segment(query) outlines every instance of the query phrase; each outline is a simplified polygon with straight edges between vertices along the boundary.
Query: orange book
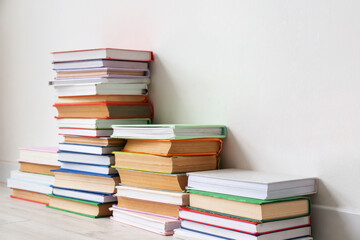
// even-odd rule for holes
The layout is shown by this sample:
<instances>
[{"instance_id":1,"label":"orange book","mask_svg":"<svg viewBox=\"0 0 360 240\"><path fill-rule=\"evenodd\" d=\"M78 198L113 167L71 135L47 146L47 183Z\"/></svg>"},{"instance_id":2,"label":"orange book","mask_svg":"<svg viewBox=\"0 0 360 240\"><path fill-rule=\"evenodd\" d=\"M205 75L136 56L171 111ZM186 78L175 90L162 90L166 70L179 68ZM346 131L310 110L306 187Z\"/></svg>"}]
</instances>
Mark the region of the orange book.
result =
<instances>
[{"instance_id":1,"label":"orange book","mask_svg":"<svg viewBox=\"0 0 360 240\"><path fill-rule=\"evenodd\" d=\"M143 153L156 155L167 156L174 156L197 155L218 155L222 148L222 140L214 138L210 138L208 139L195 139L173 140L166 140L144 139L128 139L123 151L126 152Z\"/></svg>"},{"instance_id":2,"label":"orange book","mask_svg":"<svg viewBox=\"0 0 360 240\"><path fill-rule=\"evenodd\" d=\"M56 169L60 169L60 166L55 166L51 165L41 164L26 162L19 161L20 165L20 171L25 172L37 173L41 174L54 175L54 173L50 170Z\"/></svg>"}]
</instances>

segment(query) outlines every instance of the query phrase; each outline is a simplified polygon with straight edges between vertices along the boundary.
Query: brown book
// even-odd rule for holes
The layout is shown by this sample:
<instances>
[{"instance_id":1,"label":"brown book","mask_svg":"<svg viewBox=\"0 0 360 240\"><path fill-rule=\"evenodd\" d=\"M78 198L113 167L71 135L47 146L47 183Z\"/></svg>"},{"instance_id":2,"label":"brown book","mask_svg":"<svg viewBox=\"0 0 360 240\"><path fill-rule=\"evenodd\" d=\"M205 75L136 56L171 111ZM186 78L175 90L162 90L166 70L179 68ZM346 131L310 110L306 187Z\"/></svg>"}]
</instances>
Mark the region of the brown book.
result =
<instances>
[{"instance_id":1,"label":"brown book","mask_svg":"<svg viewBox=\"0 0 360 240\"><path fill-rule=\"evenodd\" d=\"M135 199L131 198L121 197L117 196L118 202L118 206L123 208L150 213L174 217L179 217L179 209L181 206L169 204L150 201Z\"/></svg>"},{"instance_id":2,"label":"brown book","mask_svg":"<svg viewBox=\"0 0 360 240\"><path fill-rule=\"evenodd\" d=\"M184 174L168 174L138 171L121 169L117 169L121 178L121 183L125 185L141 187L147 188L151 188L165 190L180 191L184 191L187 185L187 181L188 177Z\"/></svg>"},{"instance_id":3,"label":"brown book","mask_svg":"<svg viewBox=\"0 0 360 240\"><path fill-rule=\"evenodd\" d=\"M113 203L106 203L104 204L86 201L63 197L52 195L50 195L50 198L49 207L71 212L76 213L82 215L86 215L90 217L95 217L110 216L112 212L108 209L112 206Z\"/></svg>"},{"instance_id":4,"label":"brown book","mask_svg":"<svg viewBox=\"0 0 360 240\"><path fill-rule=\"evenodd\" d=\"M23 162L19 161L20 165L20 171L27 172L43 174L54 175L54 173L50 170L59 169L60 167L61 166L56 166L41 164L32 163L28 162Z\"/></svg>"},{"instance_id":5,"label":"brown book","mask_svg":"<svg viewBox=\"0 0 360 240\"><path fill-rule=\"evenodd\" d=\"M53 105L58 109L58 118L152 118L153 113L152 110L152 105L149 103L90 103L86 104L57 104Z\"/></svg>"},{"instance_id":6,"label":"brown book","mask_svg":"<svg viewBox=\"0 0 360 240\"><path fill-rule=\"evenodd\" d=\"M59 187L75 189L82 190L98 192L109 193L115 193L115 186L119 185L120 179L118 176L116 177L110 177L91 175L72 173L67 172L55 171L55 179L54 186Z\"/></svg>"},{"instance_id":7,"label":"brown book","mask_svg":"<svg viewBox=\"0 0 360 240\"><path fill-rule=\"evenodd\" d=\"M147 102L148 96L146 95L95 95L93 96L75 96L59 97L55 103L56 104L62 104L83 103L104 103L119 102L123 102L123 103L127 102L131 102L138 103Z\"/></svg>"},{"instance_id":8,"label":"brown book","mask_svg":"<svg viewBox=\"0 0 360 240\"><path fill-rule=\"evenodd\" d=\"M40 203L44 204L48 204L50 199L50 197L45 194L41 193L18 189L13 188L12 190L13 192L11 196L11 197L24 200Z\"/></svg>"},{"instance_id":9,"label":"brown book","mask_svg":"<svg viewBox=\"0 0 360 240\"><path fill-rule=\"evenodd\" d=\"M216 155L192 156L160 156L156 155L135 153L129 152L124 152L120 151L115 153L115 166L119 168L145 171L165 173L178 173L198 171L208 170L212 170L217 169L217 163L218 163Z\"/></svg>"},{"instance_id":10,"label":"brown book","mask_svg":"<svg viewBox=\"0 0 360 240\"><path fill-rule=\"evenodd\" d=\"M99 68L101 69L93 68L95 69L74 70L61 70L57 71L57 78L66 78L87 77L102 76L117 75L140 76L145 76L147 75L147 71L141 70L132 70L109 68Z\"/></svg>"},{"instance_id":11,"label":"brown book","mask_svg":"<svg viewBox=\"0 0 360 240\"><path fill-rule=\"evenodd\" d=\"M277 220L308 215L310 210L309 199L302 197L295 197L291 199L285 199L263 200L240 197L231 195L221 194L199 191L200 194L190 192L190 207L199 208L212 212L232 215L257 221L264 221Z\"/></svg>"},{"instance_id":12,"label":"brown book","mask_svg":"<svg viewBox=\"0 0 360 240\"><path fill-rule=\"evenodd\" d=\"M123 151L129 152L144 153L158 155L166 156L187 155L215 155L219 153L221 149L222 143L221 139L198 139L176 140L165 140L143 139L128 139Z\"/></svg>"},{"instance_id":13,"label":"brown book","mask_svg":"<svg viewBox=\"0 0 360 240\"><path fill-rule=\"evenodd\" d=\"M125 139L109 138L105 137L101 138L95 137L88 137L68 136L64 136L64 142L67 143L83 144L90 145L110 146L122 146L124 145L126 141Z\"/></svg>"}]
</instances>

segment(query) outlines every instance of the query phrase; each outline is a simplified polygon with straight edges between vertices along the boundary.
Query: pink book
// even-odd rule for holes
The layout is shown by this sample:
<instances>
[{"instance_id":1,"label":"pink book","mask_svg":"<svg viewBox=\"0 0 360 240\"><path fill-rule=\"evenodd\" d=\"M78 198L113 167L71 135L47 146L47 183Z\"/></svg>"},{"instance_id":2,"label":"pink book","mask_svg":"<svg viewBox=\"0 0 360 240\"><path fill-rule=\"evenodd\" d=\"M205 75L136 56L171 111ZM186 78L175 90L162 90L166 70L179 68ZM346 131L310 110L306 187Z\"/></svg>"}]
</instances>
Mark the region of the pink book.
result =
<instances>
[{"instance_id":1,"label":"pink book","mask_svg":"<svg viewBox=\"0 0 360 240\"><path fill-rule=\"evenodd\" d=\"M24 147L19 149L20 151L20 155L18 161L21 162L25 162L39 164L49 165L56 166L60 166L60 164L58 161L58 147Z\"/></svg>"},{"instance_id":2,"label":"pink book","mask_svg":"<svg viewBox=\"0 0 360 240\"><path fill-rule=\"evenodd\" d=\"M111 219L122 223L143 229L149 231L162 235L173 235L176 228L180 228L181 224L180 220L156 215L148 213L138 211L126 210L122 208L121 209L115 206L109 209L113 211L113 215Z\"/></svg>"}]
</instances>

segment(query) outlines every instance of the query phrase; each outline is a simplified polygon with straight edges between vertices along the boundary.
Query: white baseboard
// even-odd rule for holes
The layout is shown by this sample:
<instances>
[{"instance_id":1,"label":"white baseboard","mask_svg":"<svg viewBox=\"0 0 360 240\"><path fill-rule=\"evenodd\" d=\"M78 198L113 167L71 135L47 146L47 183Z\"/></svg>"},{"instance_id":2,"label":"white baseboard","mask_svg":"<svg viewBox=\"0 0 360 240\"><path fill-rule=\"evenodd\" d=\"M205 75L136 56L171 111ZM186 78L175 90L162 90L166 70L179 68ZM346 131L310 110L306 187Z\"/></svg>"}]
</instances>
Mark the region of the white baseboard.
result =
<instances>
[{"instance_id":1,"label":"white baseboard","mask_svg":"<svg viewBox=\"0 0 360 240\"><path fill-rule=\"evenodd\" d=\"M314 205L312 209L312 229L313 236L315 240L355 240L359 239L360 233L360 215L357 213L355 214L348 211L344 211L334 208L320 206Z\"/></svg>"},{"instance_id":2,"label":"white baseboard","mask_svg":"<svg viewBox=\"0 0 360 240\"><path fill-rule=\"evenodd\" d=\"M10 172L11 170L15 170L19 169L19 164L16 162L0 161L0 182L6 182L6 179L10 176Z\"/></svg>"}]
</instances>

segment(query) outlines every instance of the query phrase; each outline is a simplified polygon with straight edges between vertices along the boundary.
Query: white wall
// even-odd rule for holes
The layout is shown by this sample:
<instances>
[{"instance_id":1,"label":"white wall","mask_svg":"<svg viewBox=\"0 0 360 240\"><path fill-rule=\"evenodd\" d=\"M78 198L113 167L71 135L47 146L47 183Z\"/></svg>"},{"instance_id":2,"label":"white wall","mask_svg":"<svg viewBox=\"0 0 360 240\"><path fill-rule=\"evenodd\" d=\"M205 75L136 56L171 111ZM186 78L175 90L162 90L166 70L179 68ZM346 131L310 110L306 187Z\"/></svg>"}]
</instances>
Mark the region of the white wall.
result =
<instances>
[{"instance_id":1,"label":"white wall","mask_svg":"<svg viewBox=\"0 0 360 240\"><path fill-rule=\"evenodd\" d=\"M55 98L51 87L46 84L54 75L51 69L51 51L106 47L153 50L156 54L156 60L152 66L153 74L150 98L155 108L155 123L173 123L226 124L229 129L229 136L225 143L222 162L223 166L320 177L319 193L313 198L319 213L331 211L346 217L334 219L333 225L346 225L350 218L360 220L360 99L359 63L360 53L359 1L258 1L254 0L242 1L167 1L163 0L149 1L84 1L50 1L0 0L0 159L3 163L16 161L18 146L34 146L55 145L58 140L54 117L56 112L51 106ZM319 239L329 239L333 236L339 236L343 239L356 239L357 229L345 234L346 228L334 229L339 235L334 235L320 227L322 217L315 216L315 236Z\"/></svg>"}]
</instances>

